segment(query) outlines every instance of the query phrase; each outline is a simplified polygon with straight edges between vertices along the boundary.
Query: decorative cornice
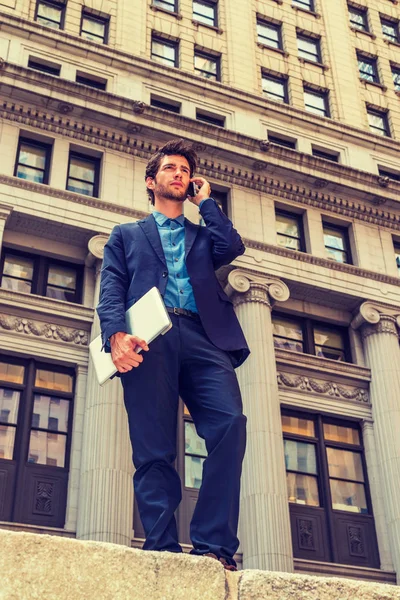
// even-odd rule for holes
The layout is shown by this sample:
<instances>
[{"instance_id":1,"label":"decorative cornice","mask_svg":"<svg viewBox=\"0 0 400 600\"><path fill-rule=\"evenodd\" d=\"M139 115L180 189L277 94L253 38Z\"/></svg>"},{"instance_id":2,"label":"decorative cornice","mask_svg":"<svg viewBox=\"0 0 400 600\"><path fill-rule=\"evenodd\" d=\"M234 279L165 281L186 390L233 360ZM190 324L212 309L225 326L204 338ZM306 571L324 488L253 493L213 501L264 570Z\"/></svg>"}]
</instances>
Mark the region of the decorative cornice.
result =
<instances>
[{"instance_id":1,"label":"decorative cornice","mask_svg":"<svg viewBox=\"0 0 400 600\"><path fill-rule=\"evenodd\" d=\"M342 362L293 351L275 348L276 363L280 366L279 370L283 370L287 371L288 367L295 370L298 374L313 373L318 377L320 375L327 375L339 379L345 379L353 381L363 382L367 386L371 379L371 370L367 367L362 366L351 363Z\"/></svg>"},{"instance_id":2,"label":"decorative cornice","mask_svg":"<svg viewBox=\"0 0 400 600\"><path fill-rule=\"evenodd\" d=\"M282 388L288 388L297 390L301 392L310 393L338 398L348 400L353 400L357 402L369 403L369 395L366 389L347 386L333 381L319 380L300 375L295 375L282 372L277 372L278 385Z\"/></svg>"},{"instance_id":3,"label":"decorative cornice","mask_svg":"<svg viewBox=\"0 0 400 600\"><path fill-rule=\"evenodd\" d=\"M338 262L302 252L297 251L266 243L244 238L243 242L247 247L263 251L271 254L289 258L306 263L320 266L334 270L343 272L369 279L386 283L400 287L400 278L387 275L371 271L355 266ZM400 230L400 222L399 227Z\"/></svg>"},{"instance_id":4,"label":"decorative cornice","mask_svg":"<svg viewBox=\"0 0 400 600\"><path fill-rule=\"evenodd\" d=\"M234 269L228 273L228 281L225 290L228 296L233 296L235 306L245 303L253 302L266 304L270 309L275 301L285 302L290 296L289 289L285 283L278 279L271 278L243 269Z\"/></svg>"},{"instance_id":5,"label":"decorative cornice","mask_svg":"<svg viewBox=\"0 0 400 600\"><path fill-rule=\"evenodd\" d=\"M11 316L0 313L0 329L11 331L22 334L35 336L76 345L87 346L89 342L89 337L86 331L60 326L52 323L48 323Z\"/></svg>"},{"instance_id":6,"label":"decorative cornice","mask_svg":"<svg viewBox=\"0 0 400 600\"><path fill-rule=\"evenodd\" d=\"M6 204L1 203L0 206L0 221L5 221L5 223L13 210L13 206Z\"/></svg>"},{"instance_id":7,"label":"decorative cornice","mask_svg":"<svg viewBox=\"0 0 400 600\"><path fill-rule=\"evenodd\" d=\"M400 308L392 305L386 305L382 303L377 303L366 301L359 308L351 323L352 329L361 329L361 334L363 339L371 335L382 333L386 333L398 336L398 330L400 327Z\"/></svg>"},{"instance_id":8,"label":"decorative cornice","mask_svg":"<svg viewBox=\"0 0 400 600\"><path fill-rule=\"evenodd\" d=\"M88 330L93 322L94 314L94 309L81 305L48 298L41 296L26 293L7 290L0 288L0 306L7 307L8 312L13 309L27 311L47 315L51 314L53 318L60 318L64 320L74 321L83 325L85 323Z\"/></svg>"}]
</instances>

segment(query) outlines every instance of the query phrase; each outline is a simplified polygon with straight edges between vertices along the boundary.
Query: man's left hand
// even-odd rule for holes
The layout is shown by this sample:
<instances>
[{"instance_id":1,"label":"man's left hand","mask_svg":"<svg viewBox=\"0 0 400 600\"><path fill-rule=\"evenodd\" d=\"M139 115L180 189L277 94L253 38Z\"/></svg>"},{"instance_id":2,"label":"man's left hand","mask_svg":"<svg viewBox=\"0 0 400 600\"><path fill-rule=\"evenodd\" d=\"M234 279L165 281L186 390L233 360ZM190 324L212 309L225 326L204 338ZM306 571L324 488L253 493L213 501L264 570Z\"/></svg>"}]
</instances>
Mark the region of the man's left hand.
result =
<instances>
[{"instance_id":1,"label":"man's left hand","mask_svg":"<svg viewBox=\"0 0 400 600\"><path fill-rule=\"evenodd\" d=\"M195 185L199 188L197 193L195 197L188 196L189 201L198 206L202 200L209 198L211 193L211 187L207 180L203 178L199 177L193 177L190 181L195 183Z\"/></svg>"}]
</instances>

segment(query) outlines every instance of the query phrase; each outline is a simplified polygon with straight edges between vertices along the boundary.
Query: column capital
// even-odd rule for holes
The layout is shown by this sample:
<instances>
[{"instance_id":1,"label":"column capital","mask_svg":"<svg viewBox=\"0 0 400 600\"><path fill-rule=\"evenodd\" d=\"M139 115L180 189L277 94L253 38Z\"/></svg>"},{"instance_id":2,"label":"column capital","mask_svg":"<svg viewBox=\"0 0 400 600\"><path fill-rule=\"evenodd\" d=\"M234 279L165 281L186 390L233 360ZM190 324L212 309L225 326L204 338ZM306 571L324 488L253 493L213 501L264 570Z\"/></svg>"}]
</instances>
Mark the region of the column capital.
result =
<instances>
[{"instance_id":1,"label":"column capital","mask_svg":"<svg viewBox=\"0 0 400 600\"><path fill-rule=\"evenodd\" d=\"M234 296L234 304L237 306L243 303L252 302L262 303L267 305L271 308L275 301L279 301L283 302L289 299L290 293L288 286L283 281L242 269L233 269L228 276L228 281L225 290L228 296Z\"/></svg>"},{"instance_id":2,"label":"column capital","mask_svg":"<svg viewBox=\"0 0 400 600\"><path fill-rule=\"evenodd\" d=\"M392 334L398 337L398 331L400 327L400 308L393 306L366 301L359 308L351 323L351 327L356 330L360 328L363 339L371 335L382 333Z\"/></svg>"},{"instance_id":3,"label":"column capital","mask_svg":"<svg viewBox=\"0 0 400 600\"><path fill-rule=\"evenodd\" d=\"M97 261L101 263L104 253L104 247L108 239L108 236L104 234L99 234L94 236L89 240L88 245L88 254L85 261L85 265L88 267L93 267Z\"/></svg>"}]
</instances>

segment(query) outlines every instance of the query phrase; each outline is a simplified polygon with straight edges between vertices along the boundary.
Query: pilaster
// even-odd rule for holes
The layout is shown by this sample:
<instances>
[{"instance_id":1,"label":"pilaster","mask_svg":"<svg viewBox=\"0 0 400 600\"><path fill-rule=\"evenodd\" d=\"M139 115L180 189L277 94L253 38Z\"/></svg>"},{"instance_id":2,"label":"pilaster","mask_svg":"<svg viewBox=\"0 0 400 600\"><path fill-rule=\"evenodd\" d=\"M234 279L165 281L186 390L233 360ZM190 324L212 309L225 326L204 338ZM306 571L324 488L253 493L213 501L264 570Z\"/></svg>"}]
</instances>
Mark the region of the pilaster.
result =
<instances>
[{"instance_id":1,"label":"pilaster","mask_svg":"<svg viewBox=\"0 0 400 600\"><path fill-rule=\"evenodd\" d=\"M0 255L1 253L2 246L3 240L3 236L6 224L7 221L13 209L12 205L0 204Z\"/></svg>"},{"instance_id":2,"label":"pilaster","mask_svg":"<svg viewBox=\"0 0 400 600\"><path fill-rule=\"evenodd\" d=\"M248 419L247 425L248 439L242 479L240 530L244 568L254 568L289 572L293 571L293 562L282 431L272 330L271 307L275 300L286 301L289 297L289 290L283 281L260 276L237 268L229 274L226 291L232 294L238 317L242 325L252 353L245 363L237 371L243 398L244 411Z\"/></svg>"}]
</instances>

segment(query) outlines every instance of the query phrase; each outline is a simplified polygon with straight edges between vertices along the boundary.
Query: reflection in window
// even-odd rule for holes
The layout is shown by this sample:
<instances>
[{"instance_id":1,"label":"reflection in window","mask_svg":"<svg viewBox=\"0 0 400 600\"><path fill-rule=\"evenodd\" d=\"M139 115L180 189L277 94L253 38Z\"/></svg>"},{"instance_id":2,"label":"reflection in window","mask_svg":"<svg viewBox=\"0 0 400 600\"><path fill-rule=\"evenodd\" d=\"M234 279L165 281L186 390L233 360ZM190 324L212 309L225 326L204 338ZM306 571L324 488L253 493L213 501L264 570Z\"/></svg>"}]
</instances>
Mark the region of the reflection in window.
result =
<instances>
[{"instance_id":1,"label":"reflection in window","mask_svg":"<svg viewBox=\"0 0 400 600\"><path fill-rule=\"evenodd\" d=\"M71 393L72 389L73 380L72 376L65 373L63 373L41 369L37 369L36 373L35 382L35 387L49 389Z\"/></svg>"},{"instance_id":2,"label":"reflection in window","mask_svg":"<svg viewBox=\"0 0 400 600\"><path fill-rule=\"evenodd\" d=\"M32 420L32 427L54 431L63 432L67 432L68 426L69 401L65 400L55 399L49 396L35 394L34 399L34 412Z\"/></svg>"},{"instance_id":3,"label":"reflection in window","mask_svg":"<svg viewBox=\"0 0 400 600\"><path fill-rule=\"evenodd\" d=\"M283 77L278 77L270 75L264 73L262 77L262 84L263 94L268 98L275 101L283 103L288 103L287 80Z\"/></svg>"},{"instance_id":4,"label":"reflection in window","mask_svg":"<svg viewBox=\"0 0 400 600\"><path fill-rule=\"evenodd\" d=\"M48 270L48 274L46 292L46 296L57 299L67 301L72 301L75 299L77 287L77 273L75 269L58 265L51 265Z\"/></svg>"},{"instance_id":5,"label":"reflection in window","mask_svg":"<svg viewBox=\"0 0 400 600\"><path fill-rule=\"evenodd\" d=\"M36 10L36 21L42 25L55 29L62 29L63 25L65 6L63 3L59 3L55 1L47 0L38 0Z\"/></svg>"},{"instance_id":6,"label":"reflection in window","mask_svg":"<svg viewBox=\"0 0 400 600\"><path fill-rule=\"evenodd\" d=\"M328 92L320 92L313 89L305 88L304 91L304 95L305 109L309 112L324 117L329 117Z\"/></svg>"},{"instance_id":7,"label":"reflection in window","mask_svg":"<svg viewBox=\"0 0 400 600\"><path fill-rule=\"evenodd\" d=\"M185 486L192 488L199 489L202 481L202 470L204 461L207 455L207 452L204 441L198 435L195 428L194 423L185 420Z\"/></svg>"},{"instance_id":8,"label":"reflection in window","mask_svg":"<svg viewBox=\"0 0 400 600\"><path fill-rule=\"evenodd\" d=\"M67 182L67 190L90 196L97 196L97 183L99 167L99 161L96 159L81 155L71 152L69 166Z\"/></svg>"},{"instance_id":9,"label":"reflection in window","mask_svg":"<svg viewBox=\"0 0 400 600\"><path fill-rule=\"evenodd\" d=\"M33 259L6 252L4 259L3 270L1 278L1 287L9 290L27 293L31 293L32 286L34 263Z\"/></svg>"},{"instance_id":10,"label":"reflection in window","mask_svg":"<svg viewBox=\"0 0 400 600\"><path fill-rule=\"evenodd\" d=\"M81 30L80 35L84 38L95 42L102 43L107 43L108 19L94 16L86 12L83 12L82 17L81 26Z\"/></svg>"},{"instance_id":11,"label":"reflection in window","mask_svg":"<svg viewBox=\"0 0 400 600\"><path fill-rule=\"evenodd\" d=\"M314 325L314 334L315 352L316 356L319 356L333 360L344 361L345 359L344 339L340 332L330 328Z\"/></svg>"},{"instance_id":12,"label":"reflection in window","mask_svg":"<svg viewBox=\"0 0 400 600\"><path fill-rule=\"evenodd\" d=\"M217 27L217 4L211 1L203 0L193 0L193 20L200 23L210 26Z\"/></svg>"},{"instance_id":13,"label":"reflection in window","mask_svg":"<svg viewBox=\"0 0 400 600\"><path fill-rule=\"evenodd\" d=\"M278 245L290 249L301 251L303 250L302 219L301 215L290 214L285 212L276 211L276 217L277 237Z\"/></svg>"},{"instance_id":14,"label":"reflection in window","mask_svg":"<svg viewBox=\"0 0 400 600\"><path fill-rule=\"evenodd\" d=\"M30 437L28 458L28 462L52 466L63 467L65 466L66 435L52 433L34 430L31 430Z\"/></svg>"},{"instance_id":15,"label":"reflection in window","mask_svg":"<svg viewBox=\"0 0 400 600\"><path fill-rule=\"evenodd\" d=\"M197 74L208 79L211 79L216 81L220 79L219 70L219 57L212 56L196 51L194 57L194 67L196 74Z\"/></svg>"},{"instance_id":16,"label":"reflection in window","mask_svg":"<svg viewBox=\"0 0 400 600\"><path fill-rule=\"evenodd\" d=\"M257 20L257 27L258 43L277 49L282 49L281 30L281 25L273 23L266 22L261 20Z\"/></svg>"},{"instance_id":17,"label":"reflection in window","mask_svg":"<svg viewBox=\"0 0 400 600\"><path fill-rule=\"evenodd\" d=\"M48 183L48 173L47 173L51 147L49 146L20 138L18 154L15 169L15 176L36 183Z\"/></svg>"},{"instance_id":18,"label":"reflection in window","mask_svg":"<svg viewBox=\"0 0 400 600\"><path fill-rule=\"evenodd\" d=\"M351 263L347 229L342 227L342 228L326 224L324 224L323 227L324 241L328 259L342 263Z\"/></svg>"},{"instance_id":19,"label":"reflection in window","mask_svg":"<svg viewBox=\"0 0 400 600\"><path fill-rule=\"evenodd\" d=\"M304 352L303 335L301 324L293 320L278 317L273 315L273 331L274 347L298 352Z\"/></svg>"},{"instance_id":20,"label":"reflection in window","mask_svg":"<svg viewBox=\"0 0 400 600\"><path fill-rule=\"evenodd\" d=\"M23 365L12 364L0 361L0 380L6 382L14 383L18 384L22 384L24 379L24 375L25 369Z\"/></svg>"},{"instance_id":21,"label":"reflection in window","mask_svg":"<svg viewBox=\"0 0 400 600\"><path fill-rule=\"evenodd\" d=\"M171 42L157 37L153 37L152 41L151 52L151 58L156 61L171 67L178 67L178 47L176 42Z\"/></svg>"}]
</instances>

